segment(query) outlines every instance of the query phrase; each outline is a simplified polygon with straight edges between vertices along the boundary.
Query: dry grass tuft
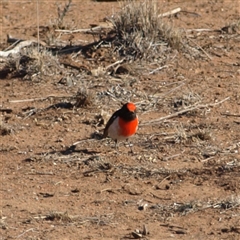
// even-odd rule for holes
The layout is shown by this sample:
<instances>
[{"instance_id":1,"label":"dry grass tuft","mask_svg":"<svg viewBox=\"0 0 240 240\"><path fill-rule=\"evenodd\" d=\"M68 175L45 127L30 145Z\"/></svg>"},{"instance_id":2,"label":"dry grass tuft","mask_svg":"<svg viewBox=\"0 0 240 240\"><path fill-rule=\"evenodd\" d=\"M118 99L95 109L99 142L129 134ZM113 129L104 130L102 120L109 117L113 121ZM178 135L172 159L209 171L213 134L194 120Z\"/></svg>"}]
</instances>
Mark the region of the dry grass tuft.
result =
<instances>
[{"instance_id":1,"label":"dry grass tuft","mask_svg":"<svg viewBox=\"0 0 240 240\"><path fill-rule=\"evenodd\" d=\"M72 0L68 0L68 1L64 6L62 10L60 5L58 5L57 9L58 11L57 26L59 29L64 29L64 27L63 22L64 18L70 10L70 9L72 5Z\"/></svg>"},{"instance_id":2,"label":"dry grass tuft","mask_svg":"<svg viewBox=\"0 0 240 240\"><path fill-rule=\"evenodd\" d=\"M6 219L3 217L1 217L0 220L0 229L6 230L7 228L8 230L8 227L4 220Z\"/></svg>"},{"instance_id":3,"label":"dry grass tuft","mask_svg":"<svg viewBox=\"0 0 240 240\"><path fill-rule=\"evenodd\" d=\"M118 51L121 55L126 56L130 56L134 58L138 58L153 59L157 57L161 56L162 53L170 48L180 50L182 46L182 35L179 30L174 28L170 22L165 21L158 15L160 14L159 7L157 2L152 0L148 0L143 2L139 1L133 1L127 0L123 2L124 6L119 14L110 19L114 27L117 36L114 42L117 47L118 44Z\"/></svg>"},{"instance_id":4,"label":"dry grass tuft","mask_svg":"<svg viewBox=\"0 0 240 240\"><path fill-rule=\"evenodd\" d=\"M201 98L198 94L195 93L190 91L191 92L183 93L182 96L174 98L173 103L174 108L179 109L177 110L182 109L186 107L195 105L200 102L201 102L202 99Z\"/></svg>"},{"instance_id":5,"label":"dry grass tuft","mask_svg":"<svg viewBox=\"0 0 240 240\"><path fill-rule=\"evenodd\" d=\"M176 127L176 131L175 140L174 138L175 143L183 143L187 141L188 137L188 135L185 129L182 124L178 125Z\"/></svg>"},{"instance_id":6,"label":"dry grass tuft","mask_svg":"<svg viewBox=\"0 0 240 240\"><path fill-rule=\"evenodd\" d=\"M5 64L4 68L4 72L8 78L20 77L24 80L42 80L43 76L53 76L61 71L59 61L58 63L58 58L51 53L44 49L39 50L35 47L29 47L31 48L24 49L17 55L8 59Z\"/></svg>"},{"instance_id":7,"label":"dry grass tuft","mask_svg":"<svg viewBox=\"0 0 240 240\"><path fill-rule=\"evenodd\" d=\"M75 99L76 99L76 103L73 105L78 108L79 107L88 107L93 105L95 101L95 97L93 92L85 88L80 88L77 93Z\"/></svg>"},{"instance_id":8,"label":"dry grass tuft","mask_svg":"<svg viewBox=\"0 0 240 240\"><path fill-rule=\"evenodd\" d=\"M44 216L38 216L34 218L37 219L43 219L47 221L55 221L74 224L81 225L88 223L102 225L109 225L112 220L113 216L113 214L107 214L98 216L88 217L82 217L78 215L71 215L67 213L69 212L52 212Z\"/></svg>"},{"instance_id":9,"label":"dry grass tuft","mask_svg":"<svg viewBox=\"0 0 240 240\"><path fill-rule=\"evenodd\" d=\"M45 219L45 220L52 221L56 221L54 220L58 221L69 222L71 221L71 216L68 216L70 215L66 212L52 212L46 216Z\"/></svg>"},{"instance_id":10,"label":"dry grass tuft","mask_svg":"<svg viewBox=\"0 0 240 240\"><path fill-rule=\"evenodd\" d=\"M70 29L75 28L72 26L72 22L69 22L65 21L65 19L67 15L71 10L72 4L72 0L68 0L62 7L62 2L60 2L60 1L56 3L57 10L57 14L56 18L50 20L48 26L44 28L44 33L41 37L43 40L45 37L45 42L49 45L57 45L59 38L59 34L54 30L59 29Z\"/></svg>"},{"instance_id":11,"label":"dry grass tuft","mask_svg":"<svg viewBox=\"0 0 240 240\"><path fill-rule=\"evenodd\" d=\"M198 129L198 131L190 134L189 137L190 138L194 141L196 140L207 141L211 140L212 139L210 131L207 129Z\"/></svg>"},{"instance_id":12,"label":"dry grass tuft","mask_svg":"<svg viewBox=\"0 0 240 240\"><path fill-rule=\"evenodd\" d=\"M222 31L228 34L233 34L240 33L240 20L236 21L238 22L233 22L226 26L221 29Z\"/></svg>"},{"instance_id":13,"label":"dry grass tuft","mask_svg":"<svg viewBox=\"0 0 240 240\"><path fill-rule=\"evenodd\" d=\"M1 116L0 119L0 135L3 136L11 134L13 131L13 129L7 124L2 121Z\"/></svg>"},{"instance_id":14,"label":"dry grass tuft","mask_svg":"<svg viewBox=\"0 0 240 240\"><path fill-rule=\"evenodd\" d=\"M233 197L228 197L225 199L204 200L200 200L188 202L180 203L175 203L168 205L155 206L149 207L153 209L153 211L157 211L160 216L164 219L169 218L170 216L172 217L176 214L182 216L186 216L186 215L201 211L207 211L210 209L212 209L216 211L220 211L221 213L229 210L239 208L240 203L239 200L239 196L231 196Z\"/></svg>"},{"instance_id":15,"label":"dry grass tuft","mask_svg":"<svg viewBox=\"0 0 240 240\"><path fill-rule=\"evenodd\" d=\"M211 140L211 133L209 129L201 129L199 128L196 130L195 131L188 127L186 128L181 124L175 126L175 132L176 132L174 136L167 137L167 140L177 144L188 143L188 144L193 143L198 143Z\"/></svg>"}]
</instances>

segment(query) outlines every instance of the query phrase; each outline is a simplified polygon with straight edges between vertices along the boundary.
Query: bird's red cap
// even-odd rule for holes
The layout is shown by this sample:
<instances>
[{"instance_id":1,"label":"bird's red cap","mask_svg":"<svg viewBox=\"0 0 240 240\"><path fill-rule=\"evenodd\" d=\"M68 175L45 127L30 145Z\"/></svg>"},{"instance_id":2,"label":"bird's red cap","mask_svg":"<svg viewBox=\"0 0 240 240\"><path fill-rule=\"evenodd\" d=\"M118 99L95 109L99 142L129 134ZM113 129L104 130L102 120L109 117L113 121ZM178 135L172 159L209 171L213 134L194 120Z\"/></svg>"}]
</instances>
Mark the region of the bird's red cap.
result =
<instances>
[{"instance_id":1,"label":"bird's red cap","mask_svg":"<svg viewBox=\"0 0 240 240\"><path fill-rule=\"evenodd\" d=\"M133 103L129 102L128 104L127 102L127 107L129 111L134 112L136 109L136 107Z\"/></svg>"}]
</instances>

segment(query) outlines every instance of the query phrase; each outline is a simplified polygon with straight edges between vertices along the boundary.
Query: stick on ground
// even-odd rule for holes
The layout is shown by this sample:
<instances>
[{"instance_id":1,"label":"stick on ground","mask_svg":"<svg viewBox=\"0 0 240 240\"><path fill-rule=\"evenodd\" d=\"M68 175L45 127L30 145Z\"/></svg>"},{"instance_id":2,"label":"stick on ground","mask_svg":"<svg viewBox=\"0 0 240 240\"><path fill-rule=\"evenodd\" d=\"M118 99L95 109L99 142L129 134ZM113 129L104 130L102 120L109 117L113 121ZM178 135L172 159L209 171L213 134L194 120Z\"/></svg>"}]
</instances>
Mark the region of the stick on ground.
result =
<instances>
[{"instance_id":1,"label":"stick on ground","mask_svg":"<svg viewBox=\"0 0 240 240\"><path fill-rule=\"evenodd\" d=\"M191 106L187 108L172 114L156 119L146 122L141 123L140 126L155 124L156 124L164 120L179 116L180 115L184 113L192 111L200 108L204 108L213 107L222 103L230 99L230 97L228 97L218 102L209 104L203 105L200 104L195 106Z\"/></svg>"},{"instance_id":2,"label":"stick on ground","mask_svg":"<svg viewBox=\"0 0 240 240\"><path fill-rule=\"evenodd\" d=\"M166 12L162 14L159 14L158 17L164 17L168 16L173 15L181 11L181 8L178 8L174 9L170 11Z\"/></svg>"}]
</instances>

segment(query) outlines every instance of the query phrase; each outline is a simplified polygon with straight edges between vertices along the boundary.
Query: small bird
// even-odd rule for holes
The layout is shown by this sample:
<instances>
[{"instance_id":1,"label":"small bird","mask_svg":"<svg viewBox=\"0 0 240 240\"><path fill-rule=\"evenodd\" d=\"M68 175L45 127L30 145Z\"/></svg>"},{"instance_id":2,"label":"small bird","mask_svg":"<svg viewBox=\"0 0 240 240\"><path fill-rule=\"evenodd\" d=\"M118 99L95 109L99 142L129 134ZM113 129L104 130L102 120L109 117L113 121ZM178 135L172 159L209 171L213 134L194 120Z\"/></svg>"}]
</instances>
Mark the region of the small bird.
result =
<instances>
[{"instance_id":1,"label":"small bird","mask_svg":"<svg viewBox=\"0 0 240 240\"><path fill-rule=\"evenodd\" d=\"M129 102L125 104L124 104L121 109L117 110L111 117L107 123L104 132L103 136L104 138L109 136L111 138L115 141L117 147L117 145L118 140L123 140L128 139L128 138L136 133L138 126L138 118L136 114L136 107L133 103Z\"/></svg>"}]
</instances>

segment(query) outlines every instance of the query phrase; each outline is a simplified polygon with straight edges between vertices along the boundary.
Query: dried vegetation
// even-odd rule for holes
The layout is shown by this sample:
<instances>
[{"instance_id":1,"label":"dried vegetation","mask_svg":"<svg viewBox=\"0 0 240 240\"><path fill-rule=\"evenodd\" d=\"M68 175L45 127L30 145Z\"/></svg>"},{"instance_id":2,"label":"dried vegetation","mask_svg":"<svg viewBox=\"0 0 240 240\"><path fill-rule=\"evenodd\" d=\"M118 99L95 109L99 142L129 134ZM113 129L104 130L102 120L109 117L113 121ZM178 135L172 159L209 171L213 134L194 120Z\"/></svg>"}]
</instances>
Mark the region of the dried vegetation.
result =
<instances>
[{"instance_id":1,"label":"dried vegetation","mask_svg":"<svg viewBox=\"0 0 240 240\"><path fill-rule=\"evenodd\" d=\"M113 25L116 36L113 41L115 47L120 56L125 56L132 59L145 59L149 61L159 60L168 54L172 50L176 49L180 51L183 47L183 33L180 29L174 28L173 24L168 20L164 20L160 15L159 4L155 1L152 0L148 1L123 1L121 12L117 14L111 19L109 19Z\"/></svg>"},{"instance_id":2,"label":"dried vegetation","mask_svg":"<svg viewBox=\"0 0 240 240\"><path fill-rule=\"evenodd\" d=\"M45 86L50 86L50 92L36 98L8 100L10 104L28 103L23 107L18 109L16 115L20 121L26 121L28 129L34 127L45 134L38 150L28 149L23 153L14 142L9 146L1 145L1 151L12 152L17 151L21 156L23 167L13 170L23 178L30 179L35 185L39 184L32 175L51 177L47 184L56 186L64 182L58 194L46 193L38 193L36 199L49 197L63 201L70 199L66 205L73 210L75 201L80 201L82 196L88 197L81 210L75 215L65 212L43 210L25 221L36 225L40 222L79 227L86 224L97 226L111 226L123 216L128 207L137 214L142 211L145 213L144 220L160 221L175 234L188 234L187 228L170 225L172 219L211 210L219 215L224 214L230 218L239 217L240 198L238 192L240 188L239 182L232 181L240 175L239 152L240 145L237 131L230 130L230 123L239 124L237 113L223 113L221 106L228 101L240 101L236 91L234 96L225 95L219 90L213 97L207 88L200 89L203 82L209 87L215 80L210 81L196 71L197 80L185 77L184 73L195 66L191 65L193 59L200 61L210 61L208 51L193 42L191 38L198 39L198 34L190 35L174 26L174 17L164 19L161 14L161 4L156 1L121 1L121 11L106 19L112 27L95 32L92 27L83 32L93 34L95 41L85 45L60 45L56 30L67 30L64 20L73 2L69 0L64 7L58 7L58 15L45 34L46 46L33 44L22 49L15 55L11 55L1 63L1 78L28 80L38 91L41 87L46 92ZM139 133L133 139L135 154L128 154L128 145L120 147L120 153L115 151L108 139L101 139L103 127L110 114L123 103L130 100L136 102L140 119ZM230 197L218 198L202 196L192 201L182 194L185 185L193 187L204 187L206 182L208 188L216 188L220 190L231 191ZM236 37L239 30L239 21L219 30L214 37L224 41L224 34ZM8 116L5 111L0 124L0 134L2 138L7 137L16 129L7 123ZM119 213L100 213L101 209L90 216L85 210L95 205L112 211L116 208L124 211ZM145 238L149 234L144 225L143 229L131 232L131 238ZM218 140L220 126L225 134L235 136L226 142ZM70 179L80 186L70 191L66 183ZM189 64L180 75L179 68L182 58ZM153 75L161 71L166 71L166 78L160 80ZM7 228L9 219L2 217L0 223L2 229ZM239 233L239 228L234 226L221 230ZM209 121L208 117L216 107L220 112L215 111L214 121ZM72 133L70 141L80 138L78 142L66 143L67 135ZM186 197L180 201L175 200L174 195ZM120 203L116 196L122 196L127 199ZM222 82L218 79L217 89L221 89ZM223 69L236 77L235 72ZM54 177L59 178L57 183L52 183ZM83 189L78 188L89 181L90 185L84 185ZM234 117L234 122L226 117ZM95 200L88 200L95 195ZM231 87L235 89L236 81ZM135 223L134 217L129 219ZM75 30L69 30L73 35ZM176 168L176 162L181 163Z\"/></svg>"}]
</instances>

